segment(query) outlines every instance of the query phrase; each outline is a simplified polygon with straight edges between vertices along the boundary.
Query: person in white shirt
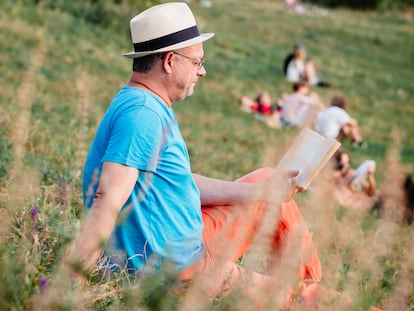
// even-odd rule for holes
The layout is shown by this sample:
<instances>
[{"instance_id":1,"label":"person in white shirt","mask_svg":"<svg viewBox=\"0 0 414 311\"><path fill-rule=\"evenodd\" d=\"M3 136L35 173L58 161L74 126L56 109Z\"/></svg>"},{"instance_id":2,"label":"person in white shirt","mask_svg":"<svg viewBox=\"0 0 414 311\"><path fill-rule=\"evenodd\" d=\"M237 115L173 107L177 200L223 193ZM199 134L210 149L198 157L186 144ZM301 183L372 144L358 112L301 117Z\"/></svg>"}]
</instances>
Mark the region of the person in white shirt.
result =
<instances>
[{"instance_id":1,"label":"person in white shirt","mask_svg":"<svg viewBox=\"0 0 414 311\"><path fill-rule=\"evenodd\" d=\"M315 130L322 135L328 138L333 138L341 141L346 138L350 140L355 147L366 147L366 143L363 142L359 125L356 119L351 118L345 110L346 103L343 97L334 96L329 107L318 114L315 124Z\"/></svg>"},{"instance_id":2,"label":"person in white shirt","mask_svg":"<svg viewBox=\"0 0 414 311\"><path fill-rule=\"evenodd\" d=\"M304 45L300 43L295 44L293 52L288 55L285 59L284 64L284 68L286 79L290 82L307 81L311 86L329 87L329 84L320 80L315 67L314 62L310 59L306 59L306 51Z\"/></svg>"}]
</instances>

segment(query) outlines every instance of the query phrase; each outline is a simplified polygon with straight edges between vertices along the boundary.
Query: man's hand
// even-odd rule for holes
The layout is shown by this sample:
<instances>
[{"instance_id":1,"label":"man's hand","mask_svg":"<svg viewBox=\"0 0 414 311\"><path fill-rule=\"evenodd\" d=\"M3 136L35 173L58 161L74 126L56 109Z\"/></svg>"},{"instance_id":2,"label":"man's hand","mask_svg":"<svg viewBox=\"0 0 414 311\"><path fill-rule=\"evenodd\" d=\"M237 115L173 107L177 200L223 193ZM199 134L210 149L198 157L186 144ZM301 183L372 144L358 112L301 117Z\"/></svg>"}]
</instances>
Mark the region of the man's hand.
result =
<instances>
[{"instance_id":1,"label":"man's hand","mask_svg":"<svg viewBox=\"0 0 414 311\"><path fill-rule=\"evenodd\" d=\"M279 203L291 200L297 193L302 191L303 189L297 186L295 177L300 173L296 170L295 171L277 172L275 171L271 177L261 184L263 190L262 191L263 201L279 204Z\"/></svg>"}]
</instances>

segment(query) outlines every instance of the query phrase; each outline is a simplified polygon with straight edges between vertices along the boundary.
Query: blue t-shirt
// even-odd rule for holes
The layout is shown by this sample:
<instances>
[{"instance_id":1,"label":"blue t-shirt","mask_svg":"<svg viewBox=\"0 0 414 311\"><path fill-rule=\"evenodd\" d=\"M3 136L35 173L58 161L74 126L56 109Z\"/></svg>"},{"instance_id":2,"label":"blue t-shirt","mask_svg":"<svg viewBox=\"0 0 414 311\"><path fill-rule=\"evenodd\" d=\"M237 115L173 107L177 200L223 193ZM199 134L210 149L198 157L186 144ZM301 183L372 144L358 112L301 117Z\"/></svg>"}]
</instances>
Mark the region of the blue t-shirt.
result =
<instances>
[{"instance_id":1,"label":"blue t-shirt","mask_svg":"<svg viewBox=\"0 0 414 311\"><path fill-rule=\"evenodd\" d=\"M141 89L124 86L117 94L107 111L99 127L87 157L84 173L84 200L86 208L90 208L94 199L103 162L113 162L139 169L139 175L132 193L120 213L117 224L106 251L111 261L134 271L142 269L149 260L158 267L166 260L172 262L179 271L202 258L204 251L202 239L203 226L200 205L200 194L192 175L187 148L180 132L174 111L154 95Z\"/></svg>"}]
</instances>

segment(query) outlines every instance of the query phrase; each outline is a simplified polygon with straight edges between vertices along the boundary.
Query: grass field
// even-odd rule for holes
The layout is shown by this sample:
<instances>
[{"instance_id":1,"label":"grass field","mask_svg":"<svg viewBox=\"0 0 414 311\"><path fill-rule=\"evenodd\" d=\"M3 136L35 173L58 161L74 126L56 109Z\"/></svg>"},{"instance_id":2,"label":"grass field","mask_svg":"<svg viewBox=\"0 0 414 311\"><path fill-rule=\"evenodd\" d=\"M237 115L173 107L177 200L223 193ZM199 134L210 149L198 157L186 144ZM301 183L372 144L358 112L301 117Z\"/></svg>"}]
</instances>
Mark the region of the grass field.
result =
<instances>
[{"instance_id":1,"label":"grass field","mask_svg":"<svg viewBox=\"0 0 414 311\"><path fill-rule=\"evenodd\" d=\"M117 32L85 22L59 10L48 10L19 2L5 1L0 4L0 173L0 310L55 309L59 310L88 309L106 310L135 309L170 310L176 307L169 299L152 290L121 275L106 281L95 274L84 288L76 288L56 271L64 249L77 233L83 213L81 189L82 166L90 143L101 118L115 91L129 79L130 62L119 54L131 50L128 21L124 20L125 28ZM348 143L344 143L356 164L368 157L377 161L377 178L380 191L391 195L397 194L401 172L414 173L414 17L402 12L362 12L343 9L329 10L323 15L316 12L300 15L285 10L279 1L216 0L211 8L191 5L202 32L216 32L215 38L205 43L207 76L200 81L193 96L174 106L190 153L193 171L219 178L232 180L262 165L275 165L296 131L270 129L263 123L238 109L238 100L241 95L253 96L261 90L267 90L276 98L291 88L282 75L282 60L296 41L303 42L318 68L322 79L332 83L334 87L316 90L326 105L333 95L343 95L347 100L349 113L359 120L364 138L368 143L368 149L352 149ZM316 188L314 192L300 194L297 199L312 232L324 267L323 285L349 295L363 309L370 305L380 306L385 310L414 310L413 228L377 217L375 212L356 214L332 203L329 196ZM192 310L241 310L246 297L215 300ZM390 205L401 212L401 202L396 199ZM54 285L55 290L46 295L43 288ZM137 12L130 9L130 18Z\"/></svg>"}]
</instances>

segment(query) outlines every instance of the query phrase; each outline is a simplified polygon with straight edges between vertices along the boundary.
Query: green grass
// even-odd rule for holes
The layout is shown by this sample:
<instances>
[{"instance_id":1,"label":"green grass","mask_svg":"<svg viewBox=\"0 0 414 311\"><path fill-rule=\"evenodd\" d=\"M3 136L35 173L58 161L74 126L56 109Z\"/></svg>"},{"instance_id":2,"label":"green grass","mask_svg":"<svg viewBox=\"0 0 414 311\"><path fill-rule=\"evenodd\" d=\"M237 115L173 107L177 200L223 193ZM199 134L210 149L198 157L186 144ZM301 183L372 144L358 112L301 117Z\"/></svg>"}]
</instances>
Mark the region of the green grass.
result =
<instances>
[{"instance_id":1,"label":"green grass","mask_svg":"<svg viewBox=\"0 0 414 311\"><path fill-rule=\"evenodd\" d=\"M165 302L156 289L146 290L145 282L132 280L120 274L106 283L98 275L83 289L72 288L71 283L55 274L64 249L77 233L83 213L81 190L81 171L84 158L97 126L118 87L128 80L131 64L120 54L131 50L127 20L105 29L76 18L65 12L5 1L0 7L0 148L0 276L0 310L26 310L40 307L48 301L58 309L86 308L104 310L128 308L137 304L159 310L167 309L175 302ZM281 69L283 58L297 40L305 43L308 53L314 60L323 79L333 84L333 88L316 90L327 105L332 95L341 94L347 99L350 114L359 120L368 149L354 150L345 142L356 164L368 156L377 161L379 188L385 189L394 185L399 171L414 172L414 34L413 19L397 12L361 12L342 9L330 10L328 17L315 14L300 15L284 11L281 3L274 1L215 0L211 8L192 6L202 32L216 32L215 38L205 43L207 77L200 80L194 96L174 105L190 153L193 170L213 177L231 180L262 165L275 165L294 134L295 130L274 130L238 109L238 98L242 95L253 96L262 89L268 90L275 98L291 89L283 77ZM318 198L316 193L303 193L297 198L312 231L324 266L324 284L350 294L361 308L373 304L392 311L398 299L406 301L407 310L414 310L414 277L412 267L412 229L380 220L375 212L355 217L344 208L330 206L327 195ZM213 301L210 310L237 310L237 297ZM60 289L38 302L42 278L47 278ZM31 214L35 207L40 209L33 221ZM397 150L397 157L389 159L392 150ZM27 130L27 136L19 134L19 130ZM20 156L16 153L20 148L25 152ZM115 30L120 23L125 27Z\"/></svg>"}]
</instances>

